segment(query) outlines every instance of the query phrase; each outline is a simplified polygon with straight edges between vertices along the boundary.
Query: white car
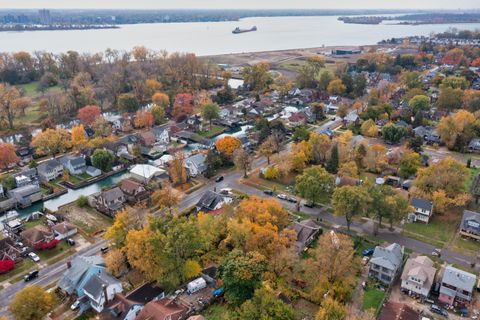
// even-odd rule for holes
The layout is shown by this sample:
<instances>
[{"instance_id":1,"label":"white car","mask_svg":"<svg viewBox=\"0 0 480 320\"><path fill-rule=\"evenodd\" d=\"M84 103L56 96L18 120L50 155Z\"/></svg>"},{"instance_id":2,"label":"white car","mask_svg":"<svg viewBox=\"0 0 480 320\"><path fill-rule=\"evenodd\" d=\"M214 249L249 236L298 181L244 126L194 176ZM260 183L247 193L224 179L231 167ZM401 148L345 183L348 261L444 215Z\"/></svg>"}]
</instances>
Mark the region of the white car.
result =
<instances>
[{"instance_id":1,"label":"white car","mask_svg":"<svg viewBox=\"0 0 480 320\"><path fill-rule=\"evenodd\" d=\"M80 304L80 300L76 300L71 306L70 308L72 311L77 309L78 308Z\"/></svg>"},{"instance_id":2,"label":"white car","mask_svg":"<svg viewBox=\"0 0 480 320\"><path fill-rule=\"evenodd\" d=\"M282 200L287 200L288 199L287 195L283 194L278 194L277 197L278 198Z\"/></svg>"},{"instance_id":3,"label":"white car","mask_svg":"<svg viewBox=\"0 0 480 320\"><path fill-rule=\"evenodd\" d=\"M33 252L31 252L28 254L29 258L30 258L35 262L39 262L40 260L40 258Z\"/></svg>"}]
</instances>

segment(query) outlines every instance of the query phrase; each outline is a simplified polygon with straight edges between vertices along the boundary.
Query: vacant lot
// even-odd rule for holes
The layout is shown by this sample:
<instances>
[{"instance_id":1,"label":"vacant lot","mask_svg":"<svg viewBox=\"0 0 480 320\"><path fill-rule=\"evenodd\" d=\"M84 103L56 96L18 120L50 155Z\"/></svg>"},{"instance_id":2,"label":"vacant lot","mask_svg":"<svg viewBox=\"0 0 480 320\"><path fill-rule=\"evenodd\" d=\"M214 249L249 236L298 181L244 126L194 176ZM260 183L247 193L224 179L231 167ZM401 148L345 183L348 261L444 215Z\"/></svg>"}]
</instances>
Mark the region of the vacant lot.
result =
<instances>
[{"instance_id":1,"label":"vacant lot","mask_svg":"<svg viewBox=\"0 0 480 320\"><path fill-rule=\"evenodd\" d=\"M104 215L89 207L79 207L75 204L71 204L63 207L59 209L59 213L64 215L66 220L77 226L79 230L87 239L100 233L106 230L112 223L112 219Z\"/></svg>"},{"instance_id":2,"label":"vacant lot","mask_svg":"<svg viewBox=\"0 0 480 320\"><path fill-rule=\"evenodd\" d=\"M438 247L442 247L452 241L456 233L459 222L461 218L461 214L455 210L450 211L444 214L445 215L434 214L429 223L425 224L420 222L406 224L404 228L404 234L417 239L421 241L426 242Z\"/></svg>"}]
</instances>

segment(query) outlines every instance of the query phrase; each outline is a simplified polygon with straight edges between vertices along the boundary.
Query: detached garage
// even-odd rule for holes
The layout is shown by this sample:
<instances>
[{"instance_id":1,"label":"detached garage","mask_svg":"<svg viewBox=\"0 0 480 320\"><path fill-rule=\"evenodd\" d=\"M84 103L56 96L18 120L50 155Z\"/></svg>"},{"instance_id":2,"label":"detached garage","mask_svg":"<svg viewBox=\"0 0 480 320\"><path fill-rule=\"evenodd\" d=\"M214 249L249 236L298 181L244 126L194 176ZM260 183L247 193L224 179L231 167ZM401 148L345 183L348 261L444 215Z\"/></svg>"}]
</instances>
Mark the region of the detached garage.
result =
<instances>
[{"instance_id":1,"label":"detached garage","mask_svg":"<svg viewBox=\"0 0 480 320\"><path fill-rule=\"evenodd\" d=\"M55 239L60 240L62 240L70 237L74 235L78 232L77 227L73 225L66 222L63 222L56 225L52 228L55 235Z\"/></svg>"}]
</instances>

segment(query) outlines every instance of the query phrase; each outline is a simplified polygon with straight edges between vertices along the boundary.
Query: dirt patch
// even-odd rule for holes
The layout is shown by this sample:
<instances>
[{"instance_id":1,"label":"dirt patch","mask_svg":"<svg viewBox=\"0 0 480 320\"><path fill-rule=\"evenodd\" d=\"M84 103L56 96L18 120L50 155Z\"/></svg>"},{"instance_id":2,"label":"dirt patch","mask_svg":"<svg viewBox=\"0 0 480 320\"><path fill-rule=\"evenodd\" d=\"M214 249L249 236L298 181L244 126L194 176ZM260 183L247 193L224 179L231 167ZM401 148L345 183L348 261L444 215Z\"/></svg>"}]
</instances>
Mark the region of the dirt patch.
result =
<instances>
[{"instance_id":1,"label":"dirt patch","mask_svg":"<svg viewBox=\"0 0 480 320\"><path fill-rule=\"evenodd\" d=\"M74 204L62 207L59 211L59 214L63 215L66 220L73 224L77 226L82 234L88 238L93 237L102 233L112 224L112 219L98 212L91 208L87 207L79 207Z\"/></svg>"},{"instance_id":2,"label":"dirt patch","mask_svg":"<svg viewBox=\"0 0 480 320\"><path fill-rule=\"evenodd\" d=\"M298 319L311 320L315 319L315 316L318 311L319 307L319 306L304 299L300 299L296 301L295 301L292 306L295 311L295 318Z\"/></svg>"}]
</instances>

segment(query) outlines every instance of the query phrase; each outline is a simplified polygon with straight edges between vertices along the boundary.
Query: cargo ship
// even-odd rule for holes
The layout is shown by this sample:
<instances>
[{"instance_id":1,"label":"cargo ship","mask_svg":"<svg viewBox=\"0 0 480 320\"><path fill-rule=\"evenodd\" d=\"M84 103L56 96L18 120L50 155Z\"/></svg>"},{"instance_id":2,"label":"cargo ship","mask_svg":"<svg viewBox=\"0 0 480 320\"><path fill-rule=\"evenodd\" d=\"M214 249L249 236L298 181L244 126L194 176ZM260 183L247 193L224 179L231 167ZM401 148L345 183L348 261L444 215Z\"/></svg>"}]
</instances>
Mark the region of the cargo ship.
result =
<instances>
[{"instance_id":1,"label":"cargo ship","mask_svg":"<svg viewBox=\"0 0 480 320\"><path fill-rule=\"evenodd\" d=\"M257 31L257 27L255 26L251 27L253 28L247 29L242 29L238 27L233 30L232 32L233 34L237 34L249 32Z\"/></svg>"}]
</instances>

